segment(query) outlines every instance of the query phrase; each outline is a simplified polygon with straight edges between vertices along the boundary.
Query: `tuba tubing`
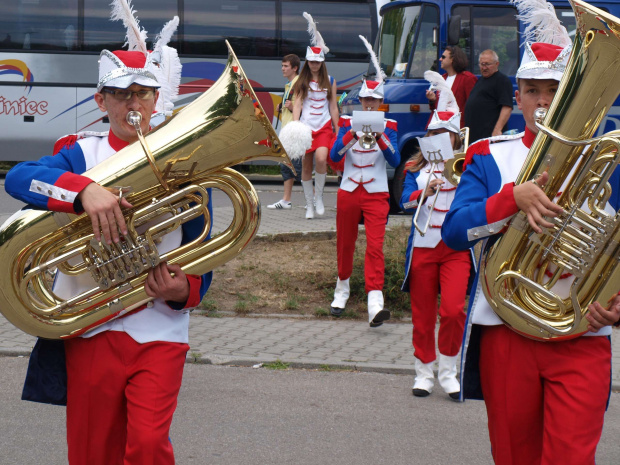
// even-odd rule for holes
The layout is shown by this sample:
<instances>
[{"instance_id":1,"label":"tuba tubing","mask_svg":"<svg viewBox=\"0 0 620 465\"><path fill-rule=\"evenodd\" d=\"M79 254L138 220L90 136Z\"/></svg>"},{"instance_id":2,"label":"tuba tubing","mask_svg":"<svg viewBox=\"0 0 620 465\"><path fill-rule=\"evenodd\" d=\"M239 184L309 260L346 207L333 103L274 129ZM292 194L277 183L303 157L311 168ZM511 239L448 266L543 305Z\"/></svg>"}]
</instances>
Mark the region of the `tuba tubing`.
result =
<instances>
[{"instance_id":1,"label":"tuba tubing","mask_svg":"<svg viewBox=\"0 0 620 465\"><path fill-rule=\"evenodd\" d=\"M124 264L108 275L105 268L92 258L94 250L103 254L115 252L101 244L92 243L93 234L88 216L33 210L24 211L8 220L0 230L0 261L8 265L9 271L0 275L0 312L19 329L36 336L52 339L75 337L123 313L134 310L152 299L144 293L144 282L149 269L161 260L179 264L185 273L201 275L208 272L237 256L254 238L260 223L260 206L258 196L249 180L229 167L250 160L272 160L293 167L228 42L229 57L222 75L208 90L162 125L83 174L104 187L131 186L131 192L125 196L134 207L124 214L130 231L126 240L128 246L134 244L144 258L136 266ZM224 232L206 240L211 228L207 189L221 189L233 203L234 217ZM159 253L156 248L159 238L200 215L204 218L204 229L196 240L165 253ZM93 287L74 297L62 299L53 293L52 283L56 272L78 277L84 273L95 278ZM146 232L136 232L142 227Z\"/></svg>"},{"instance_id":2,"label":"tuba tubing","mask_svg":"<svg viewBox=\"0 0 620 465\"><path fill-rule=\"evenodd\" d=\"M548 198L555 200L567 213L550 220L555 226L537 235L531 228L524 213L520 211L511 222L506 232L483 253L481 264L481 282L484 293L493 310L508 327L527 337L542 341L571 339L587 332L587 307L596 300L605 306L618 291L620 272L618 261L620 254L620 214L604 211L612 191L608 181L620 161L620 139L617 132L590 140L620 93L620 37L615 31L620 30L620 20L580 0L570 0L575 12L577 27L572 53L556 94L542 124L515 183L519 185L546 171L550 179L543 189ZM545 272L549 272L551 278L545 278ZM573 276L561 281L568 274Z\"/></svg>"}]
</instances>

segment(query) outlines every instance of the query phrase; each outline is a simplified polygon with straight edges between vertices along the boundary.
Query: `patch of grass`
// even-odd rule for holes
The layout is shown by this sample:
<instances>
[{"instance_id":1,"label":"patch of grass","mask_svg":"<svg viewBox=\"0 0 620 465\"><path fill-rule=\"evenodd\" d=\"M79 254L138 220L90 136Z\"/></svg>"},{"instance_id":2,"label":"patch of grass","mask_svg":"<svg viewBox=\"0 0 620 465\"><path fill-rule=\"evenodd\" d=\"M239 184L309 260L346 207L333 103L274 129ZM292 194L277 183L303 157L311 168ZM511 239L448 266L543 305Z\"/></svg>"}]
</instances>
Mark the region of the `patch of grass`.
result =
<instances>
[{"instance_id":1,"label":"patch of grass","mask_svg":"<svg viewBox=\"0 0 620 465\"><path fill-rule=\"evenodd\" d=\"M353 368L341 367L336 367L324 364L323 364L319 366L319 371L330 372L347 372L354 371L354 369Z\"/></svg>"},{"instance_id":2,"label":"patch of grass","mask_svg":"<svg viewBox=\"0 0 620 465\"><path fill-rule=\"evenodd\" d=\"M274 362L268 362L263 364L263 367L268 369L275 370L285 370L289 369L290 365L290 363L282 362L282 361L278 359Z\"/></svg>"},{"instance_id":3,"label":"patch of grass","mask_svg":"<svg viewBox=\"0 0 620 465\"><path fill-rule=\"evenodd\" d=\"M242 300L238 300L236 303L234 308L235 312L242 314L246 314L250 312L250 311L246 302Z\"/></svg>"},{"instance_id":4,"label":"patch of grass","mask_svg":"<svg viewBox=\"0 0 620 465\"><path fill-rule=\"evenodd\" d=\"M356 319L361 317L361 315L354 310L350 309L345 309L341 315L340 319L341 318L350 319Z\"/></svg>"},{"instance_id":5,"label":"patch of grass","mask_svg":"<svg viewBox=\"0 0 620 465\"><path fill-rule=\"evenodd\" d=\"M318 317L326 317L330 315L329 311L327 309L320 307L318 308L316 308L314 312L314 315Z\"/></svg>"},{"instance_id":6,"label":"patch of grass","mask_svg":"<svg viewBox=\"0 0 620 465\"><path fill-rule=\"evenodd\" d=\"M300 303L303 299L298 296L293 294L294 295L289 295L286 301L285 300L284 308L287 310L298 310L300 307Z\"/></svg>"},{"instance_id":7,"label":"patch of grass","mask_svg":"<svg viewBox=\"0 0 620 465\"><path fill-rule=\"evenodd\" d=\"M206 294L199 306L198 308L199 308L208 312L218 311L217 310L217 303L214 299L210 298L209 294Z\"/></svg>"},{"instance_id":8,"label":"patch of grass","mask_svg":"<svg viewBox=\"0 0 620 465\"><path fill-rule=\"evenodd\" d=\"M399 310L394 310L396 311L391 311L391 318L394 319L400 319L404 318L405 314L405 313Z\"/></svg>"}]
</instances>

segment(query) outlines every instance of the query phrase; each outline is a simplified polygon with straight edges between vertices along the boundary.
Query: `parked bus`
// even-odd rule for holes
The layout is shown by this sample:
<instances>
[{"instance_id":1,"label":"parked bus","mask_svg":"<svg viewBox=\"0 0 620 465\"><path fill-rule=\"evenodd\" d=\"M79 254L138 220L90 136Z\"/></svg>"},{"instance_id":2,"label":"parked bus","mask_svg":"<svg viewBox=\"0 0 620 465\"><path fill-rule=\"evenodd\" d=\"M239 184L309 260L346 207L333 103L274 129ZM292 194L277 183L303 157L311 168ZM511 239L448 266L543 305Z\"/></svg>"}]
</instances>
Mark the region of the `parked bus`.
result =
<instances>
[{"instance_id":1,"label":"parked bus","mask_svg":"<svg viewBox=\"0 0 620 465\"><path fill-rule=\"evenodd\" d=\"M183 64L183 82L176 108L187 104L219 78L228 57L224 39L229 40L269 117L273 117L285 83L281 73L281 57L293 52L304 59L309 40L306 21L301 15L305 10L314 17L330 50L327 56L329 72L337 81L340 93L359 84L368 64L367 52L358 35L374 40L377 29L377 3L373 0L312 0L300 1L278 0L132 0L141 26L148 31L149 47L163 25L176 14L181 21L170 45L177 49ZM123 46L125 30L121 22L110 22L110 2L98 0L17 0L4 2L0 21L0 160L18 161L37 158L50 152L56 139L65 134L86 130L105 131L109 129L106 117L98 109L93 99L97 77L97 60L102 49L119 49Z\"/></svg>"},{"instance_id":2,"label":"parked bus","mask_svg":"<svg viewBox=\"0 0 620 465\"><path fill-rule=\"evenodd\" d=\"M479 75L478 56L483 50L492 49L499 55L500 70L511 78L516 91L515 74L519 66L523 50L521 46L523 26L516 18L517 12L515 7L507 1L489 0L426 0L422 1L394 0L382 7L380 11L382 22L375 46L381 65L388 77L385 84L384 108L388 117L398 121L399 147L402 157L401 164L391 176L390 188L392 204L397 206L401 194L404 164L409 157L417 148L417 137L424 135L431 111L425 93L430 84L423 77L425 71L430 69L440 72L438 58L448 45L457 45L465 51L469 59L469 71ZM572 37L576 26L574 14L568 2L551 0L559 18ZM599 128L599 134L620 128L620 100L610 110ZM359 86L350 91L343 101L343 113L350 114L361 106L357 98ZM620 16L620 3L615 0L592 0L592 4L616 16ZM508 125L509 130L520 131L524 129L523 118L515 103ZM375 74L372 65L367 73Z\"/></svg>"}]
</instances>

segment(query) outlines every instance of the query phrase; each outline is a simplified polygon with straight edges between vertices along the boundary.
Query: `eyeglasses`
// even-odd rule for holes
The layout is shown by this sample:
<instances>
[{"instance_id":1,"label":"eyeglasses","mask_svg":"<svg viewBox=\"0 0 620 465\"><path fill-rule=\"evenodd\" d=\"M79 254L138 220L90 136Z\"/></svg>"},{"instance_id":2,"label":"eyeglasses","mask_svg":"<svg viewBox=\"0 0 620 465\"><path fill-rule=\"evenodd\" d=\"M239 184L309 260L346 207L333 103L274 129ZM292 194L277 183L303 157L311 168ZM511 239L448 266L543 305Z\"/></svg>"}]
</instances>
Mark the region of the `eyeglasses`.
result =
<instances>
[{"instance_id":1,"label":"eyeglasses","mask_svg":"<svg viewBox=\"0 0 620 465\"><path fill-rule=\"evenodd\" d=\"M489 67L495 64L496 64L496 62L492 62L488 63L484 62L483 63L479 63L479 66L482 67Z\"/></svg>"},{"instance_id":2,"label":"eyeglasses","mask_svg":"<svg viewBox=\"0 0 620 465\"><path fill-rule=\"evenodd\" d=\"M103 92L110 94L118 101L127 101L131 99L134 94L141 100L146 100L154 98L156 91L152 89L148 90L132 91L121 89L113 89L103 88L102 91Z\"/></svg>"}]
</instances>

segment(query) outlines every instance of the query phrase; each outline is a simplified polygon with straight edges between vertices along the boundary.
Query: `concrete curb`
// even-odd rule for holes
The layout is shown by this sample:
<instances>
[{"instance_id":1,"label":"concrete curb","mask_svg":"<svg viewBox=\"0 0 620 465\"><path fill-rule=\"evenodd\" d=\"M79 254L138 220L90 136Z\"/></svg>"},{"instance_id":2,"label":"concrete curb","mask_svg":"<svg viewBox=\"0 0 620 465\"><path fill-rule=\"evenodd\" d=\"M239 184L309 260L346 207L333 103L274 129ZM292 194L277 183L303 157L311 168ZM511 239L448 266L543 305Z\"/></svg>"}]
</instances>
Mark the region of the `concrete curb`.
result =
<instances>
[{"instance_id":1,"label":"concrete curb","mask_svg":"<svg viewBox=\"0 0 620 465\"><path fill-rule=\"evenodd\" d=\"M255 358L249 357L237 358L224 356L212 355L202 356L204 355L194 356L190 350L186 358L186 364L200 364L220 366L241 367L253 367L257 365L261 365L259 368L264 368L262 365L269 363L280 362L288 365L288 369L301 369L327 371L351 371L369 373L391 374L404 375L414 375L415 371L412 366L392 365L385 365L370 363L366 364L342 362L334 363L327 362L319 363L312 361L297 360L289 362L285 359L281 359L276 357L266 358L259 357ZM22 348L14 348L12 349L0 348L0 357L29 357L32 349ZM615 392L620 392L620 381L612 381L611 389Z\"/></svg>"}]
</instances>

